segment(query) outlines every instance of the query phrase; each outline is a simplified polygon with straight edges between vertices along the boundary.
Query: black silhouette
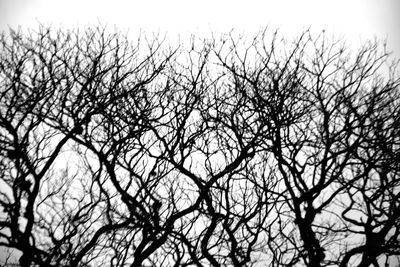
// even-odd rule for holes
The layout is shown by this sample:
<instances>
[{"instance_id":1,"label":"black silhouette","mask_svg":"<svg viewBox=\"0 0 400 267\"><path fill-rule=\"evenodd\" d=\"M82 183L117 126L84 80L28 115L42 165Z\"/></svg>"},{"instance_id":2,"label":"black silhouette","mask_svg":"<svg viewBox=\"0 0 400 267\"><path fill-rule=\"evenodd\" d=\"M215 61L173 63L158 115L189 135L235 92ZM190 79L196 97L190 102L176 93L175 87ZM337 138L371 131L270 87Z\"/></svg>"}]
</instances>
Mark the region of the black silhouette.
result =
<instances>
[{"instance_id":1,"label":"black silhouette","mask_svg":"<svg viewBox=\"0 0 400 267\"><path fill-rule=\"evenodd\" d=\"M0 36L0 246L9 250L0 263L4 266L15 264L22 266L349 266L395 266L400 256L400 77L398 67L377 41L368 43L357 52L347 49L339 42L329 41L324 34L316 37L305 31L295 42L282 42L278 35L265 32L246 40L231 33L218 39L199 41L175 49L156 38L144 38L133 44L121 33L112 33L100 27L77 31L56 31L42 27L29 33L12 30Z\"/></svg>"}]
</instances>

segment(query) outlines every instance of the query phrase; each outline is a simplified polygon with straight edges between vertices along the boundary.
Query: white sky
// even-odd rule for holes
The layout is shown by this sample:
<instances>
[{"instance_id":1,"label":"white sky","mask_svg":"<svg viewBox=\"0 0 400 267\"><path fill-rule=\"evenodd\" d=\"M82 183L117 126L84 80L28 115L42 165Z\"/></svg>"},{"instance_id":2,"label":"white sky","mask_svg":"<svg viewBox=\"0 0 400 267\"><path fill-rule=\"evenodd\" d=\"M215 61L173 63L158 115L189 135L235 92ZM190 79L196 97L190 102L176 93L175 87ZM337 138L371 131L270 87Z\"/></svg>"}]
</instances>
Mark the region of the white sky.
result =
<instances>
[{"instance_id":1,"label":"white sky","mask_svg":"<svg viewBox=\"0 0 400 267\"><path fill-rule=\"evenodd\" d=\"M302 30L311 26L312 30L317 32L324 29L338 37L343 37L351 44L359 45L367 38L388 38L388 48L395 51L396 55L400 58L400 0L244 0L240 1L232 0L205 0L201 1L181 0L72 0L0 0L0 25L3 30L7 25L35 27L38 21L48 25L69 27L95 24L99 21L110 26L115 25L124 30L129 29L130 34L141 29L147 33L156 32L168 32L169 36L179 34L184 35L190 33L207 35L211 32L226 32L232 29L251 35L267 25L275 29L279 27L283 33L298 35Z\"/></svg>"},{"instance_id":2,"label":"white sky","mask_svg":"<svg viewBox=\"0 0 400 267\"><path fill-rule=\"evenodd\" d=\"M130 34L142 30L147 33L156 32L168 32L169 36L179 34L183 35L196 34L208 35L212 32L227 32L233 29L250 35L255 33L265 26L269 26L274 29L279 27L283 33L290 35L297 35L310 26L313 31L318 32L324 29L329 33L347 40L350 44L359 45L369 38L377 37L381 39L388 38L388 49L395 51L395 55L400 59L400 0L241 0L204 0L200 1L186 0L51 0L0 0L0 30L6 29L8 25L12 27L22 26L35 28L39 22L56 27L60 26L67 27L91 25L101 22L110 26L116 26L123 30L129 29Z\"/></svg>"}]
</instances>

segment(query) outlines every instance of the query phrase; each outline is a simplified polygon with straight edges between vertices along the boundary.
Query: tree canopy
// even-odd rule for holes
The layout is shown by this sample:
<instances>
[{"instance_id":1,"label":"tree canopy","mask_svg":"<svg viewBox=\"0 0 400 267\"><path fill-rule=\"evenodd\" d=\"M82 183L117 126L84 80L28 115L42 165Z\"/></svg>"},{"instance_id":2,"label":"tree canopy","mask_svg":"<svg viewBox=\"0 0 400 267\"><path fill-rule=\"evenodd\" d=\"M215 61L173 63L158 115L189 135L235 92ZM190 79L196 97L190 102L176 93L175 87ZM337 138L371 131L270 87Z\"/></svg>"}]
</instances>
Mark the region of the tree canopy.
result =
<instances>
[{"instance_id":1,"label":"tree canopy","mask_svg":"<svg viewBox=\"0 0 400 267\"><path fill-rule=\"evenodd\" d=\"M277 32L263 31L251 38L232 33L203 40L194 39L184 45L169 45L161 37L131 39L119 32L110 32L101 27L67 31L40 27L38 31L25 32L11 30L1 34L0 43L0 246L5 252L1 263L5 265L18 262L21 266L354 266L382 266L400 262L400 75L397 62L392 60L383 43L373 40L356 51L323 33L317 36L306 31L294 40L283 39Z\"/></svg>"}]
</instances>

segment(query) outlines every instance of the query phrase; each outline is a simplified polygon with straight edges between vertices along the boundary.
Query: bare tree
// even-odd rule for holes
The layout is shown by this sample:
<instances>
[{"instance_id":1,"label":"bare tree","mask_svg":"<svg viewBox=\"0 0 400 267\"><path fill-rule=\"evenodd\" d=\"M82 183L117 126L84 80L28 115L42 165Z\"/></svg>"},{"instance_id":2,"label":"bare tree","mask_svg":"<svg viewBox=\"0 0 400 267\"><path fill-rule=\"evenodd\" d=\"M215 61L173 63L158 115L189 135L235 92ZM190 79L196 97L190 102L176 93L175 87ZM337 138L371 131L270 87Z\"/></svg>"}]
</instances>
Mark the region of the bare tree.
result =
<instances>
[{"instance_id":1,"label":"bare tree","mask_svg":"<svg viewBox=\"0 0 400 267\"><path fill-rule=\"evenodd\" d=\"M0 184L0 245L12 253L18 253L20 266L249 266L377 266L396 262L400 254L399 234L400 214L400 121L399 74L396 62L391 64L389 54L376 42L368 43L357 52L352 52L341 43L329 39L323 34L315 38L307 31L291 43L265 31L249 41L233 34L210 40L192 41L189 46L167 47L160 38L143 38L134 43L121 33L110 33L100 27L79 32L54 31L41 27L38 32L23 33L10 30L1 36L0 79ZM5 264L12 258L7 254Z\"/></svg>"}]
</instances>

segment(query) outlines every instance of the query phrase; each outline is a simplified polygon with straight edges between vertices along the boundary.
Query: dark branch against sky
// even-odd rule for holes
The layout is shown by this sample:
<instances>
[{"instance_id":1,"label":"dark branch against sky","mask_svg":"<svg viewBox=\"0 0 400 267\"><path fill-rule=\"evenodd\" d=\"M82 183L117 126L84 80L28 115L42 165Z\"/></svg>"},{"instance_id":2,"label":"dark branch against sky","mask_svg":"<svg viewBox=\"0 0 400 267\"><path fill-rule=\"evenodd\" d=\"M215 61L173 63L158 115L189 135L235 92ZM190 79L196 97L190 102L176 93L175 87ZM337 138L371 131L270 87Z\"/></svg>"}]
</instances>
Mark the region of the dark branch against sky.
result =
<instances>
[{"instance_id":1,"label":"dark branch against sky","mask_svg":"<svg viewBox=\"0 0 400 267\"><path fill-rule=\"evenodd\" d=\"M306 30L294 40L268 29L255 35L242 36L232 33L205 40L192 39L190 45L169 46L164 39L144 37L134 42L121 32L111 32L99 26L70 31L39 27L34 31L8 31L0 37L0 247L19 252L21 266L133 266L359 266L391 264L399 261L400 249L400 75L398 65L392 61L380 41L366 42L360 51L356 51L322 33L317 36ZM3 267L12 261L0 257Z\"/></svg>"},{"instance_id":2,"label":"dark branch against sky","mask_svg":"<svg viewBox=\"0 0 400 267\"><path fill-rule=\"evenodd\" d=\"M294 36L306 28L311 27L316 31L324 30L338 37L343 37L352 45L359 45L372 38L388 39L388 48L400 56L400 32L398 28L400 21L399 11L400 7L399 1L395 0L376 1L372 0L336 1L332 0L326 1L311 0L301 1L292 0L284 1L263 1L259 0L239 1L213 1L209 0L198 2L178 0L168 1L157 0L153 1L100 1L90 0L86 1L6 0L0 0L0 25L3 29L7 25L15 26L19 25L28 26L34 26L39 22L54 26L86 26L90 24L96 24L100 21L106 24L129 30L134 33L140 30L148 32L168 32L173 35L198 34L208 35L211 31L216 32L226 32L232 29L249 33L254 33L268 25L274 28L280 28L287 34Z\"/></svg>"}]
</instances>

